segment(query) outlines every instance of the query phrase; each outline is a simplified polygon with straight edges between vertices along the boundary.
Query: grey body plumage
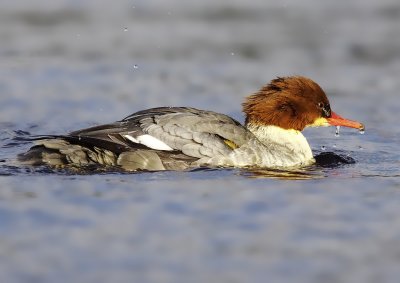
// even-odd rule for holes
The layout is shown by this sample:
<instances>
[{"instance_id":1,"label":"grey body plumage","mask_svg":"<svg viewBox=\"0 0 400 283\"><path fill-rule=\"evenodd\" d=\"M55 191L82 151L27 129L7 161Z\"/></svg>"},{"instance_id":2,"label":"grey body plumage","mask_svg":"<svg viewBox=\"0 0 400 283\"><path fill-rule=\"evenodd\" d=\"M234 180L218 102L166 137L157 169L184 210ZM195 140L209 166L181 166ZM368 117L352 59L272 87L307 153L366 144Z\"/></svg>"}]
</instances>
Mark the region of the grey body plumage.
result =
<instances>
[{"instance_id":1,"label":"grey body plumage","mask_svg":"<svg viewBox=\"0 0 400 283\"><path fill-rule=\"evenodd\" d=\"M26 153L19 155L19 160L26 164L38 165L43 164L81 166L93 164L98 164L110 166L118 166L126 170L181 170L208 164L207 160L218 156L222 158L229 155L233 150L247 142L254 135L237 121L225 115L213 112L184 107L160 107L137 112L117 122L93 127L72 132L68 135L46 136L37 137L36 144ZM150 137L159 140L170 149L162 150L152 147L152 140L142 143L139 137Z\"/></svg>"}]
</instances>

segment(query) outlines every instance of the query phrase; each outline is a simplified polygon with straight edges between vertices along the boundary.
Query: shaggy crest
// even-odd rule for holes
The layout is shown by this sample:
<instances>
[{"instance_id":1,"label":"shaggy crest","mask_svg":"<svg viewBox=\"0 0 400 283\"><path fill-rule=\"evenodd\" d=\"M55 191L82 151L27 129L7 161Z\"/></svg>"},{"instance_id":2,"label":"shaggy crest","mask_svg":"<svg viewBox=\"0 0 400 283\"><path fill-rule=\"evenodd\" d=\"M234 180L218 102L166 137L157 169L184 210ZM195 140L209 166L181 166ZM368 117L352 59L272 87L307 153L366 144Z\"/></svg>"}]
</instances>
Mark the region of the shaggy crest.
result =
<instances>
[{"instance_id":1,"label":"shaggy crest","mask_svg":"<svg viewBox=\"0 0 400 283\"><path fill-rule=\"evenodd\" d=\"M299 76L291 77L279 77L264 86L256 93L247 97L245 101L242 105L246 118L246 125L250 124L253 126L263 126L272 125L280 127L284 129L292 129L301 131L308 125L312 124L318 117L330 117L330 109L329 102L324 92L319 85L310 79Z\"/></svg>"}]
</instances>

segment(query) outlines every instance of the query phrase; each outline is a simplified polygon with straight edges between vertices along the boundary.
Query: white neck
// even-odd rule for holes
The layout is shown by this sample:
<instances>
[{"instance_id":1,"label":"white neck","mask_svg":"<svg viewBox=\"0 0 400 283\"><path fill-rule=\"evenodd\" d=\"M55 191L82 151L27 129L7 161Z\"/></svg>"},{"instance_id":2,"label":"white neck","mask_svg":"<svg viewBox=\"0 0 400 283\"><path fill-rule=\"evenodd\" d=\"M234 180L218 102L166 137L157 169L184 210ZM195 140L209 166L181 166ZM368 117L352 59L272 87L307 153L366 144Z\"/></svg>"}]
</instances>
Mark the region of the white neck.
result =
<instances>
[{"instance_id":1,"label":"white neck","mask_svg":"<svg viewBox=\"0 0 400 283\"><path fill-rule=\"evenodd\" d=\"M280 150L280 154L284 155L288 155L297 160L299 164L304 164L308 162L313 159L312 151L306 139L301 132L293 129L289 130L284 129L279 127L270 125L268 126L256 126L251 124L247 124L247 128L251 131L264 146L269 147L273 146L274 147L279 146Z\"/></svg>"}]
</instances>

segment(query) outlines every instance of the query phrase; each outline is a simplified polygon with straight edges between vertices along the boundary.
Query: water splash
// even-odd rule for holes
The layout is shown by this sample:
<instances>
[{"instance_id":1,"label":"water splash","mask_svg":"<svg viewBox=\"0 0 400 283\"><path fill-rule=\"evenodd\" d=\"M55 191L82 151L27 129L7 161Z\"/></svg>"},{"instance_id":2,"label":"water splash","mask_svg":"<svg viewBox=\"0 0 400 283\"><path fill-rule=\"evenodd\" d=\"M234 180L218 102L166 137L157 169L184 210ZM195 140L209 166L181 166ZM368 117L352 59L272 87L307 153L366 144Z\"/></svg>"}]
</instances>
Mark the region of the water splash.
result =
<instances>
[{"instance_id":1,"label":"water splash","mask_svg":"<svg viewBox=\"0 0 400 283\"><path fill-rule=\"evenodd\" d=\"M365 133L365 129L363 128L364 129L360 129L359 132L360 134L364 135Z\"/></svg>"},{"instance_id":2,"label":"water splash","mask_svg":"<svg viewBox=\"0 0 400 283\"><path fill-rule=\"evenodd\" d=\"M339 137L340 135L340 126L336 126L335 137Z\"/></svg>"},{"instance_id":3,"label":"water splash","mask_svg":"<svg viewBox=\"0 0 400 283\"><path fill-rule=\"evenodd\" d=\"M125 32L129 31L128 30L127 26L126 28L125 26L123 30L125 31L123 32Z\"/></svg>"},{"instance_id":4,"label":"water splash","mask_svg":"<svg viewBox=\"0 0 400 283\"><path fill-rule=\"evenodd\" d=\"M325 146L321 146L321 150L324 151L326 150L326 147Z\"/></svg>"},{"instance_id":5,"label":"water splash","mask_svg":"<svg viewBox=\"0 0 400 283\"><path fill-rule=\"evenodd\" d=\"M139 67L136 63L133 67L133 69L138 69Z\"/></svg>"}]
</instances>

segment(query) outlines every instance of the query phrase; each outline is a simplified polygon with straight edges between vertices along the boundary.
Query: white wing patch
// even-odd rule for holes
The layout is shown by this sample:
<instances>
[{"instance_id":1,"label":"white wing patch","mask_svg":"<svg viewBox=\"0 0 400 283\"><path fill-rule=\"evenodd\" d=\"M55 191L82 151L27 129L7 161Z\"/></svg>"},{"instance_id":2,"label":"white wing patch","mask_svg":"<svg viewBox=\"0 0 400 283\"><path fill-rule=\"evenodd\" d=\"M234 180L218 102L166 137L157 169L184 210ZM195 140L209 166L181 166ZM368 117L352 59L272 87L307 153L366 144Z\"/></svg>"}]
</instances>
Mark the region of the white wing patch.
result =
<instances>
[{"instance_id":1,"label":"white wing patch","mask_svg":"<svg viewBox=\"0 0 400 283\"><path fill-rule=\"evenodd\" d=\"M165 150L172 151L173 149L165 143L162 141L150 135L146 134L145 135L141 135L136 137L136 138L132 136L128 135L124 135L124 137L133 142L136 143L142 144L150 148L158 150Z\"/></svg>"}]
</instances>

